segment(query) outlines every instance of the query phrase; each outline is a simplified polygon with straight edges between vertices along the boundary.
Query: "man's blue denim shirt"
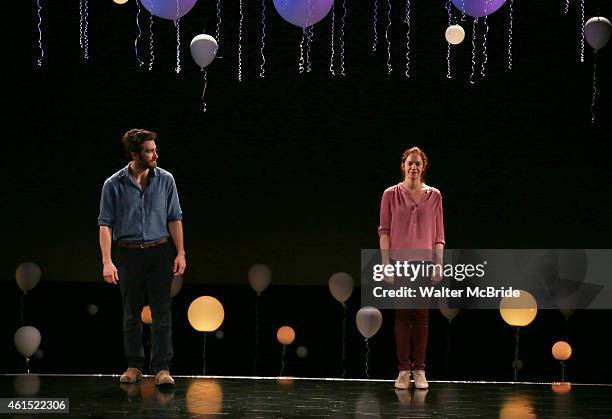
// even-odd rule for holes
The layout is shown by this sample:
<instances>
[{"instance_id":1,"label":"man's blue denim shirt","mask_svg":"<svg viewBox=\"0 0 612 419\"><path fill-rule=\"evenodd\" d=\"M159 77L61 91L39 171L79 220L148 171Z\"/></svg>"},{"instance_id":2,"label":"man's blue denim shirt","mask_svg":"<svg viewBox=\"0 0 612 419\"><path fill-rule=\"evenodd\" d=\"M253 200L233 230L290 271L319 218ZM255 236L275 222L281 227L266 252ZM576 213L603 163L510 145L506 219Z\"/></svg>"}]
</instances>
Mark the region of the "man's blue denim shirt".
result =
<instances>
[{"instance_id":1,"label":"man's blue denim shirt","mask_svg":"<svg viewBox=\"0 0 612 419\"><path fill-rule=\"evenodd\" d=\"M149 181L143 193L130 173L128 163L126 167L109 177L104 183L102 191L98 224L110 227L113 232L113 241L138 242L150 242L160 240L169 236L167 223L183 219L175 181L171 173L160 168L156 168L149 171Z\"/></svg>"}]
</instances>

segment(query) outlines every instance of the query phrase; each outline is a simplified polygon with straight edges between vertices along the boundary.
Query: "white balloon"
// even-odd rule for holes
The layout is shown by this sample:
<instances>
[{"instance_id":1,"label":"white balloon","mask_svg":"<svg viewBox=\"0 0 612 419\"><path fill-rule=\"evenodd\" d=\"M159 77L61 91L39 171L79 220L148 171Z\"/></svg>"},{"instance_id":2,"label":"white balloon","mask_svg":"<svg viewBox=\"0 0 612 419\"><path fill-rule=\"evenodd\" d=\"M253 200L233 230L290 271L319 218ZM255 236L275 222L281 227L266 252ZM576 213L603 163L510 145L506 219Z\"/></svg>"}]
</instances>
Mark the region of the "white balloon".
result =
<instances>
[{"instance_id":1,"label":"white balloon","mask_svg":"<svg viewBox=\"0 0 612 419\"><path fill-rule=\"evenodd\" d=\"M194 37L191 42L190 47L191 54L195 62L202 68L207 67L215 58L218 47L218 43L212 36L205 34L201 34Z\"/></svg>"},{"instance_id":2,"label":"white balloon","mask_svg":"<svg viewBox=\"0 0 612 419\"><path fill-rule=\"evenodd\" d=\"M465 36L465 31L460 25L456 24L448 27L445 32L445 38L449 44L456 45L460 44L464 40Z\"/></svg>"},{"instance_id":3,"label":"white balloon","mask_svg":"<svg viewBox=\"0 0 612 419\"><path fill-rule=\"evenodd\" d=\"M16 279L17 283L20 288L25 294L36 286L40 280L41 276L41 269L35 263L31 262L26 262L19 265L16 270Z\"/></svg>"},{"instance_id":4,"label":"white balloon","mask_svg":"<svg viewBox=\"0 0 612 419\"><path fill-rule=\"evenodd\" d=\"M356 321L357 327L360 333L367 339L368 339L376 334L380 328L382 324L382 314L377 308L371 307L362 307L357 313L356 317Z\"/></svg>"},{"instance_id":5,"label":"white balloon","mask_svg":"<svg viewBox=\"0 0 612 419\"><path fill-rule=\"evenodd\" d=\"M266 289L271 281L271 272L270 268L266 265L262 264L254 264L249 270L248 275L248 279L249 283L253 289L258 295Z\"/></svg>"},{"instance_id":6,"label":"white balloon","mask_svg":"<svg viewBox=\"0 0 612 419\"><path fill-rule=\"evenodd\" d=\"M86 308L86 312L91 316L93 316L97 314L98 312L98 308L96 304L89 304Z\"/></svg>"},{"instance_id":7,"label":"white balloon","mask_svg":"<svg viewBox=\"0 0 612 419\"><path fill-rule=\"evenodd\" d=\"M612 34L612 24L606 17L592 17L586 23L584 29L584 36L589 45L596 50L603 48L608 42Z\"/></svg>"},{"instance_id":8,"label":"white balloon","mask_svg":"<svg viewBox=\"0 0 612 419\"><path fill-rule=\"evenodd\" d=\"M121 5L127 3L128 0L113 0L116 4L120 4Z\"/></svg>"},{"instance_id":9,"label":"white balloon","mask_svg":"<svg viewBox=\"0 0 612 419\"><path fill-rule=\"evenodd\" d=\"M215 332L215 336L218 340L222 340L224 337L224 332L222 330L218 330Z\"/></svg>"},{"instance_id":10,"label":"white balloon","mask_svg":"<svg viewBox=\"0 0 612 419\"><path fill-rule=\"evenodd\" d=\"M353 279L348 273L343 272L339 272L332 275L329 280L328 285L330 291L333 297L338 301L343 304L346 302L351 295L353 291L354 286Z\"/></svg>"},{"instance_id":11,"label":"white balloon","mask_svg":"<svg viewBox=\"0 0 612 419\"><path fill-rule=\"evenodd\" d=\"M30 358L36 351L39 347L41 340L41 335L39 331L35 327L31 326L22 326L15 332L14 339L14 343L19 353L26 358Z\"/></svg>"}]
</instances>

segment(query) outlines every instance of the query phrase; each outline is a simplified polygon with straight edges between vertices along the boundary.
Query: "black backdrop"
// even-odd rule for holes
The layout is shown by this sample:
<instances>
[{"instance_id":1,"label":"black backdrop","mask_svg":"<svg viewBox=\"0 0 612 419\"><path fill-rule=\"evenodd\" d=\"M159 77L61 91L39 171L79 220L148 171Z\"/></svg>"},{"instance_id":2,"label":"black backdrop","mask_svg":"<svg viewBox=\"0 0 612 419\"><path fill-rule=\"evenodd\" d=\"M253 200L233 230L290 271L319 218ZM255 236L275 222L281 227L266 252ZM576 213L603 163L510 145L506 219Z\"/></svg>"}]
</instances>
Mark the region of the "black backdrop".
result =
<instances>
[{"instance_id":1,"label":"black backdrop","mask_svg":"<svg viewBox=\"0 0 612 419\"><path fill-rule=\"evenodd\" d=\"M448 248L607 248L610 226L608 162L611 100L610 45L599 53L598 123L590 125L592 51L586 44L584 64L579 62L579 8L573 1L567 16L560 1L514 1L513 71L506 71L508 6L490 17L487 77L470 85L470 24L466 22L467 40L453 50L453 80L446 79L446 46L443 36L447 18L443 2L413 1L410 79L405 78L405 27L402 23L403 3L394 1L391 34L393 75L386 75L385 12L380 14L378 51L372 54L372 2L347 1L346 48L346 77L329 75L330 18L315 27L311 73L297 73L300 31L283 22L268 3L265 80L259 79L260 2L244 2L243 81L237 82L238 1L224 3L220 56L208 70L207 113L201 113L202 76L189 56L187 44L204 27L214 34L214 2L201 2L182 21L182 73L175 74L175 31L171 21L155 21L156 62L153 71L138 67L134 55L135 3L119 6L109 1L91 1L89 7L89 62L80 59L78 1L43 2L44 68L34 66L38 55L35 6L30 2L11 2L1 6L8 17L4 88L3 214L5 238L0 266L2 280L13 281L16 264L30 259L42 267L44 281L94 282L101 286L96 220L102 181L125 164L119 138L125 130L138 126L159 132L160 166L175 174L184 212L189 267L185 281L204 292L215 284L245 284L247 267L258 261L271 265L274 284L313 286L323 299L325 282L334 271L348 271L358 278L359 248L376 248L379 199L384 188L399 180L399 157L406 146L419 145L431 156L431 170L427 182L443 191L446 233ZM611 14L611 5L603 0L586 3L586 17ZM144 18L141 54L147 63L147 22ZM607 312L593 314L585 324Z\"/></svg>"}]
</instances>

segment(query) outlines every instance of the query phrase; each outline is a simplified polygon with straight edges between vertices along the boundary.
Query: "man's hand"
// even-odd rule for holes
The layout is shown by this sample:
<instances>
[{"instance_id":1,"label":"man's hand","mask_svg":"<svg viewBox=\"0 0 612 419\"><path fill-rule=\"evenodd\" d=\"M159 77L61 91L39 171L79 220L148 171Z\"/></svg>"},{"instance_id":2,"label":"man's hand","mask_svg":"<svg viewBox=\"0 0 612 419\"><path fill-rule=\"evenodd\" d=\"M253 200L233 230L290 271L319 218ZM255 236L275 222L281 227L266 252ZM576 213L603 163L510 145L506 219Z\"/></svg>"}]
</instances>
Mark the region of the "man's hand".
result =
<instances>
[{"instance_id":1,"label":"man's hand","mask_svg":"<svg viewBox=\"0 0 612 419\"><path fill-rule=\"evenodd\" d=\"M105 281L110 284L116 285L119 281L119 277L117 269L113 263L111 262L113 261L107 261L109 262L104 262L103 267L103 276Z\"/></svg>"},{"instance_id":2,"label":"man's hand","mask_svg":"<svg viewBox=\"0 0 612 419\"><path fill-rule=\"evenodd\" d=\"M186 262L185 255L180 254L175 257L173 271L175 276L183 275L186 269Z\"/></svg>"}]
</instances>

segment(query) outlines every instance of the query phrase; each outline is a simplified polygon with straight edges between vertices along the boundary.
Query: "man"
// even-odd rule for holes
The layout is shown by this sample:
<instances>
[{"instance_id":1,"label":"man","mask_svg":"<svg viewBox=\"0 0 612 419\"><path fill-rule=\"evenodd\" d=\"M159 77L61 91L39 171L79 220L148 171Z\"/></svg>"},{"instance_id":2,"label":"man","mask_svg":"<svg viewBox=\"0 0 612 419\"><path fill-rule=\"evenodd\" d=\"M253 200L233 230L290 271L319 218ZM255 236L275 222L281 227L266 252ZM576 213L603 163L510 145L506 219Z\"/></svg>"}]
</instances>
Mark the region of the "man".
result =
<instances>
[{"instance_id":1,"label":"man","mask_svg":"<svg viewBox=\"0 0 612 419\"><path fill-rule=\"evenodd\" d=\"M182 214L174 178L169 172L157 167L156 133L141 129L132 129L124 134L122 140L127 156L132 159L127 166L107 179L103 185L98 223L99 227L99 239L102 256L104 281L114 285L120 284L123 312L124 347L128 368L120 378L121 383L134 383L142 379L143 358L141 313L147 295L153 318L152 334L151 366L155 375L155 385L175 385L169 371L173 355L171 321L171 298L170 291L172 275L183 275L186 267L185 252L183 242ZM170 234L175 245L177 254L172 264L172 253L167 239ZM113 241L116 248L111 259L111 245Z\"/></svg>"}]
</instances>

